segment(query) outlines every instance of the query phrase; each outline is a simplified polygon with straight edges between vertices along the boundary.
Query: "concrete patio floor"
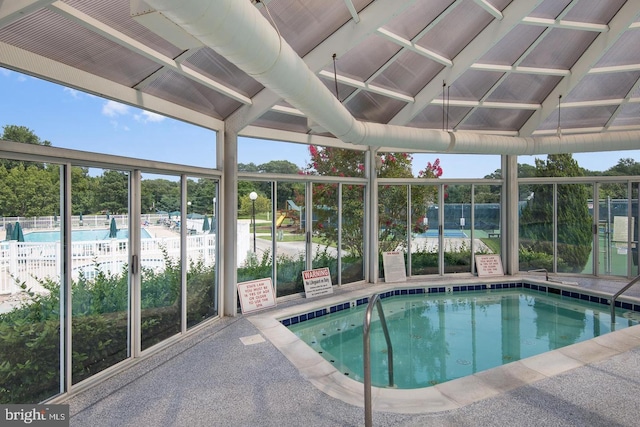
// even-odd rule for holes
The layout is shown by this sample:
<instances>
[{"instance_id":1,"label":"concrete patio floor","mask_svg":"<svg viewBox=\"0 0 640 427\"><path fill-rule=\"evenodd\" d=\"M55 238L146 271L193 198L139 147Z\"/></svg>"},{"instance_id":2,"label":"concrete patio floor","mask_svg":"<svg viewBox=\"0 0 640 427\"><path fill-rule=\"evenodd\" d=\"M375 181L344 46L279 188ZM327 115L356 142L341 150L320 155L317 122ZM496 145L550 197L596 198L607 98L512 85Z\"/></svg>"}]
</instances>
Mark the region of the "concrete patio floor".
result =
<instances>
[{"instance_id":1,"label":"concrete patio floor","mask_svg":"<svg viewBox=\"0 0 640 427\"><path fill-rule=\"evenodd\" d=\"M70 406L72 426L289 426L303 425L324 426L364 426L364 404L356 399L350 402L334 390L322 390L317 380L318 371L298 369L273 339L262 322L269 312L265 311L250 315L223 318L205 326L177 343L139 362L100 384L69 397L66 401ZM375 403L373 417L375 426L636 426L640 417L640 407L637 403L640 387L640 325L586 342L580 351L569 348L522 360L523 368L513 363L501 371L480 373L453 385L444 382L440 391L449 403L439 411L428 413L398 413L392 400L386 402L389 410L383 410L385 403ZM279 303L275 310L294 310L310 300L298 299ZM333 295L372 290L373 285L341 289ZM595 279L583 287L600 287Z\"/></svg>"}]
</instances>

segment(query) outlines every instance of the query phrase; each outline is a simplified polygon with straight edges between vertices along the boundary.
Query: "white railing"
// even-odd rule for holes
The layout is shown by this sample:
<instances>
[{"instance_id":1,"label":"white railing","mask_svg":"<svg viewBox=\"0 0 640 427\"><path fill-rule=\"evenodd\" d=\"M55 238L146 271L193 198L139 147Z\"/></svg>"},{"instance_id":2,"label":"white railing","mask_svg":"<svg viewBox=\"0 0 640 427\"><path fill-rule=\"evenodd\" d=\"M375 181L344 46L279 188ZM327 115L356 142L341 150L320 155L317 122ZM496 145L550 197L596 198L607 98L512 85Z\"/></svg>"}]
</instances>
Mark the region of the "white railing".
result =
<instances>
[{"instance_id":1,"label":"white railing","mask_svg":"<svg viewBox=\"0 0 640 427\"><path fill-rule=\"evenodd\" d=\"M19 292L21 283L35 291L43 291L39 280L48 278L59 282L61 267L61 242L28 242L6 241L0 243L0 294L9 294ZM77 279L82 273L88 278L94 277L98 270L108 274L119 274L128 262L128 239L109 239L111 240L71 242L72 262L72 278ZM180 260L180 237L169 238L149 238L141 240L141 266L161 272L165 266L163 249L171 260ZM205 266L215 265L216 234L187 235L187 263L202 261Z\"/></svg>"}]
</instances>

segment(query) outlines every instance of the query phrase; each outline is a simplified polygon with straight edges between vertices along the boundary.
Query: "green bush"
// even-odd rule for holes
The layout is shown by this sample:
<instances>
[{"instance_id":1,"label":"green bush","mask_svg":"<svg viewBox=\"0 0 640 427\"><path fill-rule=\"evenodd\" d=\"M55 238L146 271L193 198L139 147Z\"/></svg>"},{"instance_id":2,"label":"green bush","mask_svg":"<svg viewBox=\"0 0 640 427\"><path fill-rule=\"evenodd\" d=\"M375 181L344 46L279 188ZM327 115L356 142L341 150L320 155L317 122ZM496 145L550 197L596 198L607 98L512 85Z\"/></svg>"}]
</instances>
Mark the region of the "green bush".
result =
<instances>
[{"instance_id":1,"label":"green bush","mask_svg":"<svg viewBox=\"0 0 640 427\"><path fill-rule=\"evenodd\" d=\"M59 284L49 279L43 279L39 283L49 292L38 294L28 291L25 285L21 286L30 297L28 302L0 316L0 404L13 403L37 403L59 393L60 375L60 311ZM129 318L128 301L128 278L126 265L119 274L105 274L96 263L93 279L81 274L79 278L71 283L72 295L72 382L77 383L127 358ZM141 306L142 328L142 347L147 348L180 331L180 270L178 260L171 260L165 252L165 270L159 273L143 268L143 288ZM198 262L190 265L187 275L187 321L189 327L217 313L217 303L215 299L215 269Z\"/></svg>"},{"instance_id":2,"label":"green bush","mask_svg":"<svg viewBox=\"0 0 640 427\"><path fill-rule=\"evenodd\" d=\"M552 246L550 242L533 242L527 245L521 245L519 251L519 270L524 272L536 269L545 269L549 272L553 272L553 263ZM562 258L558 257L557 262L559 272L567 268L567 263Z\"/></svg>"}]
</instances>

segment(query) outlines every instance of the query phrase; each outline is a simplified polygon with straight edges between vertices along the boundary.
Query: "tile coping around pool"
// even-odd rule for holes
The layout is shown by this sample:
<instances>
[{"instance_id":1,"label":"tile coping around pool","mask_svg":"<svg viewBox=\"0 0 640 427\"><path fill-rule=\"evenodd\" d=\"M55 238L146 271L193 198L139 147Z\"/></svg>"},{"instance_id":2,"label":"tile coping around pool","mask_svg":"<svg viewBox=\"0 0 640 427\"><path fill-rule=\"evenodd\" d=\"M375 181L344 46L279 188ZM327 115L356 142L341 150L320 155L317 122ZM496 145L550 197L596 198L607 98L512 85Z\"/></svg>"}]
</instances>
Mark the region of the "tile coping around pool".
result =
<instances>
[{"instance_id":1,"label":"tile coping around pool","mask_svg":"<svg viewBox=\"0 0 640 427\"><path fill-rule=\"evenodd\" d=\"M592 339L500 366L465 377L424 388L403 390L377 387L372 388L372 408L377 411L409 414L430 413L455 409L542 379L554 376L578 367L603 360L640 346L640 324L600 336ZM508 288L531 288L538 291L555 293L574 298L592 301L608 305L607 294L595 291L585 292L574 286L528 280L502 280L496 283L440 284L431 286L403 283L370 285L365 288L287 307L247 315L248 320L298 369L301 375L326 394L358 407L364 407L364 385L344 375L287 328L282 321L291 319L312 313L343 309L367 303L370 296L376 291L386 297L411 292L428 294L469 290L501 289ZM630 298L616 301L616 306L635 311L640 311L640 301ZM501 285L500 289L492 286Z\"/></svg>"},{"instance_id":2,"label":"tile coping around pool","mask_svg":"<svg viewBox=\"0 0 640 427\"><path fill-rule=\"evenodd\" d=\"M495 290L524 288L546 293L556 294L575 299L596 303L609 306L609 298L604 295L596 295L592 292L586 293L580 292L575 289L564 289L546 284L538 284L529 282L518 281L490 284L478 284L460 285L409 287L380 292L380 299L403 295L423 295L448 294L460 292ZM361 305L368 304L370 296L366 296L358 299L343 302L325 307L315 309L305 313L297 314L293 316L279 319L284 326L288 326ZM616 299L616 307L640 313L640 302L635 303Z\"/></svg>"}]
</instances>

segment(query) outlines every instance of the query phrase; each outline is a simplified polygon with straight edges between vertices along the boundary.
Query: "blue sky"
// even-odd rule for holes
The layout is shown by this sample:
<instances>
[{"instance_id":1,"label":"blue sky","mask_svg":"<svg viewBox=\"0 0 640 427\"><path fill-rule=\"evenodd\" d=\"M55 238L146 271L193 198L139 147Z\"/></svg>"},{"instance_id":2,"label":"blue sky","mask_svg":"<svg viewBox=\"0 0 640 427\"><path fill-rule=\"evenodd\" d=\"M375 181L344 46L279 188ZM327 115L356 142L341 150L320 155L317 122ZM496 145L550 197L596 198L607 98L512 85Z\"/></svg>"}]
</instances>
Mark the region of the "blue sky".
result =
<instances>
[{"instance_id":1,"label":"blue sky","mask_svg":"<svg viewBox=\"0 0 640 427\"><path fill-rule=\"evenodd\" d=\"M7 125L27 126L42 140L50 140L53 146L138 158L207 167L215 167L215 132L88 94L15 72L0 68L0 90L3 100L0 104L0 127ZM427 162L440 158L444 172L442 178L480 178L493 172L500 167L500 156L436 155L414 154L414 169L423 169ZM309 157L307 147L299 144L278 143L240 138L238 153L238 162L261 164L273 160L289 160L302 168L308 163ZM591 170L605 170L616 164L620 158L640 159L640 150L623 152L574 154L580 165ZM534 157L519 157L521 163L534 164Z\"/></svg>"}]
</instances>

